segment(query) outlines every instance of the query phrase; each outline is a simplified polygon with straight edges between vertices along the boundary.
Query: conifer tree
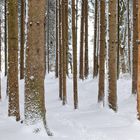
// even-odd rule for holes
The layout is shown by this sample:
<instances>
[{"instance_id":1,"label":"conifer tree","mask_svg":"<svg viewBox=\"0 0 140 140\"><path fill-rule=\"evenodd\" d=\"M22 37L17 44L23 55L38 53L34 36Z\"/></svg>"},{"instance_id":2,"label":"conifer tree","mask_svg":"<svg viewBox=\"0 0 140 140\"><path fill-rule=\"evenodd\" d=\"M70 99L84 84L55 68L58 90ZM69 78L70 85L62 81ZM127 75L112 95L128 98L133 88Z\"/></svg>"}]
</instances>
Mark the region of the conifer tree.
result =
<instances>
[{"instance_id":1,"label":"conifer tree","mask_svg":"<svg viewBox=\"0 0 140 140\"><path fill-rule=\"evenodd\" d=\"M19 105L19 92L18 75L18 4L17 0L8 0L8 83L7 90L9 97L9 102L8 115L11 116L15 116L17 121L20 120Z\"/></svg>"},{"instance_id":2,"label":"conifer tree","mask_svg":"<svg viewBox=\"0 0 140 140\"><path fill-rule=\"evenodd\" d=\"M132 70L132 94L137 94L137 78L138 74L137 76L138 68L138 47L137 43L138 37L138 0L133 0L133 47L132 58L133 56L132 61L132 65L133 63Z\"/></svg>"},{"instance_id":3,"label":"conifer tree","mask_svg":"<svg viewBox=\"0 0 140 140\"><path fill-rule=\"evenodd\" d=\"M76 13L75 4L75 0L72 0L72 40L73 44L72 42L73 48L73 88L74 102L74 108L77 109L78 107L78 92L77 89L78 91L77 86L77 53L76 38L76 19L75 21L76 17Z\"/></svg>"},{"instance_id":4,"label":"conifer tree","mask_svg":"<svg viewBox=\"0 0 140 140\"><path fill-rule=\"evenodd\" d=\"M109 17L109 40L108 57L108 69L109 67L108 74L108 78L109 86L108 92L109 96L108 94L109 107L115 111L117 111L117 59L116 61L117 55L117 16L116 18L117 13L116 8L117 4L117 0L112 0L114 1L109 1L109 14L110 12Z\"/></svg>"},{"instance_id":5,"label":"conifer tree","mask_svg":"<svg viewBox=\"0 0 140 140\"><path fill-rule=\"evenodd\" d=\"M45 67L44 62L45 64L44 56L44 52L45 46L44 48L45 42L45 19L46 5L46 1L44 0L39 1L37 0L29 0L28 3L28 17L29 15L28 22L28 30L27 41L26 58L26 62L25 81L25 123L33 125L37 124L41 125L44 124L44 126L48 134L47 127L46 118L45 99L44 95L45 91L44 84L45 74L44 76Z\"/></svg>"},{"instance_id":6,"label":"conifer tree","mask_svg":"<svg viewBox=\"0 0 140 140\"><path fill-rule=\"evenodd\" d=\"M105 30L105 2L106 1L102 0L100 2L100 24L101 22L100 27L100 46L99 61L99 82L98 97L98 102L100 102L104 103L104 96L105 80L105 33L106 35Z\"/></svg>"}]
</instances>

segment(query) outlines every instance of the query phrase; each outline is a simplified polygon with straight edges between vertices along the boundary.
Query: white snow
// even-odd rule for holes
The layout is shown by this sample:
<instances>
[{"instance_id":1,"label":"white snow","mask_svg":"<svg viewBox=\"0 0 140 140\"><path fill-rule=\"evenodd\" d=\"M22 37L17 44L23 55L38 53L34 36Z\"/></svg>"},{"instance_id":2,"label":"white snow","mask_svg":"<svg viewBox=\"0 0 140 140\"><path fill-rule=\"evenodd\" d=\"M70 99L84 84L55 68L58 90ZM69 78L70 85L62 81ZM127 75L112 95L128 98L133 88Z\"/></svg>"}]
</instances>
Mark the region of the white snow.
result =
<instances>
[{"instance_id":1,"label":"white snow","mask_svg":"<svg viewBox=\"0 0 140 140\"><path fill-rule=\"evenodd\" d=\"M98 84L98 80L88 79L83 82L79 79L79 109L74 111L73 106L73 100L72 83L72 79L68 79L67 86L68 93L67 100L67 105L62 107L62 103L58 97L58 89L59 85L58 83L58 79L55 79L53 74L49 74L51 75L47 75L45 83L46 90L45 94L46 98L47 120L49 128L53 133L53 137L48 137L44 130L37 134L33 132L33 128L31 126L27 126L19 122L17 123L14 118L7 117L8 104L8 99L6 98L6 94L5 90L6 86L6 80L4 77L2 80L2 99L0 103L0 140L33 140L78 140L140 140L140 123L137 119L136 114L136 97L131 95L131 80L128 78L121 78L118 82L118 112L116 113L109 109L106 103L104 108L97 104ZM23 111L24 107L24 84L23 86L24 81L20 81L20 106L21 118L24 119L24 115Z\"/></svg>"}]
</instances>

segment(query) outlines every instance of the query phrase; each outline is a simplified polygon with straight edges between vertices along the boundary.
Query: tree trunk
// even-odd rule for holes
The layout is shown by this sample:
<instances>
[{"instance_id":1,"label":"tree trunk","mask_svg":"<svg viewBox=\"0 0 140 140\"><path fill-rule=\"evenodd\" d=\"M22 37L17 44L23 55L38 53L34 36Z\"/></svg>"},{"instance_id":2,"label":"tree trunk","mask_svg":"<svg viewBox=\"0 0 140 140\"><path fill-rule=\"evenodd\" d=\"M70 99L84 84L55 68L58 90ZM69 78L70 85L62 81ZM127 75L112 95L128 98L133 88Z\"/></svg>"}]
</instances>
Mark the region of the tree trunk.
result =
<instances>
[{"instance_id":1,"label":"tree trunk","mask_svg":"<svg viewBox=\"0 0 140 140\"><path fill-rule=\"evenodd\" d=\"M34 125L35 124L40 123L44 124L46 129L46 116L45 101L44 92L45 94L44 87L44 81L45 77L44 74L45 68L44 64L45 62L44 58L45 30L45 19L46 5L46 1L44 0L39 1L37 0L29 0L28 3L28 14L29 18L28 19L28 28L27 47L28 45L26 52L26 63L25 82L25 123Z\"/></svg>"},{"instance_id":2,"label":"tree trunk","mask_svg":"<svg viewBox=\"0 0 140 140\"><path fill-rule=\"evenodd\" d=\"M84 59L84 54L83 56L84 52L84 42L83 44L84 40L84 2L86 1L82 0L82 4L81 15L81 23L80 38L80 60L79 65L80 63L79 70L79 78L83 80L84 80L84 61L83 63Z\"/></svg>"},{"instance_id":3,"label":"tree trunk","mask_svg":"<svg viewBox=\"0 0 140 140\"><path fill-rule=\"evenodd\" d=\"M138 66L138 47L137 43L138 35L138 5L137 1L139 0L133 0L133 50L132 54L133 52L133 56L132 63L133 61L132 74L132 94L137 94L137 78L138 74L137 76Z\"/></svg>"},{"instance_id":4,"label":"tree trunk","mask_svg":"<svg viewBox=\"0 0 140 140\"><path fill-rule=\"evenodd\" d=\"M24 79L24 51L25 37L25 1L23 0L21 0L21 35L20 50L20 79Z\"/></svg>"},{"instance_id":5,"label":"tree trunk","mask_svg":"<svg viewBox=\"0 0 140 140\"><path fill-rule=\"evenodd\" d=\"M67 34L68 36L67 30L68 32L67 28L68 30L67 25L67 19L66 21L67 17L67 13L68 15L67 10L67 4L68 4L67 0L62 0L62 39L63 51L63 55L62 53L63 57L63 91L62 104L65 105L67 101L66 85L66 81L67 67L67 44L68 46L67 41Z\"/></svg>"},{"instance_id":6,"label":"tree trunk","mask_svg":"<svg viewBox=\"0 0 140 140\"><path fill-rule=\"evenodd\" d=\"M98 12L98 0L95 0L95 12L94 25L94 47L93 60L93 78L95 78L97 76L98 72L98 64L97 59L98 61L97 56L97 26L98 20L97 22Z\"/></svg>"},{"instance_id":7,"label":"tree trunk","mask_svg":"<svg viewBox=\"0 0 140 140\"><path fill-rule=\"evenodd\" d=\"M140 24L138 24L138 31L136 33L138 32L138 74L137 87L138 90L137 95L137 106L138 118L140 121ZM134 4L136 4L137 7L138 5L138 23L140 23L140 0L137 1L139 2Z\"/></svg>"},{"instance_id":8,"label":"tree trunk","mask_svg":"<svg viewBox=\"0 0 140 140\"><path fill-rule=\"evenodd\" d=\"M9 102L8 115L11 116L15 116L17 121L20 120L19 107L19 93L18 76L18 4L17 0L9 0L8 3L8 88Z\"/></svg>"},{"instance_id":9,"label":"tree trunk","mask_svg":"<svg viewBox=\"0 0 140 140\"><path fill-rule=\"evenodd\" d=\"M56 0L56 57L55 64L56 62L55 67L55 77L58 78L58 46L59 42L58 38L59 34L58 35L59 31L58 33L59 29L58 23L59 25L58 18L59 17L58 10L59 12L58 7L58 1Z\"/></svg>"},{"instance_id":10,"label":"tree trunk","mask_svg":"<svg viewBox=\"0 0 140 140\"><path fill-rule=\"evenodd\" d=\"M72 0L72 35L73 49L73 87L74 101L74 108L77 109L78 107L78 99L77 84L77 53L76 38L76 22L75 21L76 17L75 4L75 0Z\"/></svg>"},{"instance_id":11,"label":"tree trunk","mask_svg":"<svg viewBox=\"0 0 140 140\"><path fill-rule=\"evenodd\" d=\"M2 38L1 33L1 17L0 20L0 101L1 99L1 36Z\"/></svg>"},{"instance_id":12,"label":"tree trunk","mask_svg":"<svg viewBox=\"0 0 140 140\"><path fill-rule=\"evenodd\" d=\"M62 56L63 52L63 49L62 46L63 48L62 43L62 4L61 0L59 0L59 97L61 101L62 99L63 89L62 91L63 87L63 83L62 79L63 73L63 54Z\"/></svg>"},{"instance_id":13,"label":"tree trunk","mask_svg":"<svg viewBox=\"0 0 140 140\"><path fill-rule=\"evenodd\" d=\"M7 76L7 58L8 60L7 56L8 58L7 53L7 0L5 0L5 37L4 35L5 41L5 76Z\"/></svg>"},{"instance_id":14,"label":"tree trunk","mask_svg":"<svg viewBox=\"0 0 140 140\"><path fill-rule=\"evenodd\" d=\"M108 94L109 107L115 111L117 111L117 16L116 18L117 13L116 8L117 0L114 0L109 2L109 14L110 12L109 21L109 48L108 52L109 54L108 59L109 57L108 62L109 68L108 72L109 87L108 91L109 95Z\"/></svg>"},{"instance_id":15,"label":"tree trunk","mask_svg":"<svg viewBox=\"0 0 140 140\"><path fill-rule=\"evenodd\" d=\"M117 35L118 35L117 38L118 36L117 41L118 41L117 48L117 79L119 79L120 71L120 0L118 0L117 5L118 3L117 7L118 13L117 14L117 18L118 22L117 20L118 28L118 30Z\"/></svg>"},{"instance_id":16,"label":"tree trunk","mask_svg":"<svg viewBox=\"0 0 140 140\"><path fill-rule=\"evenodd\" d=\"M104 106L104 95L105 81L104 83L105 79L105 33L106 35L105 30L106 30L105 27L105 1L103 0L101 0L100 7L100 24L101 22L100 27L100 51L99 55L100 53L99 60L99 83L98 98L98 102L102 102Z\"/></svg>"},{"instance_id":17,"label":"tree trunk","mask_svg":"<svg viewBox=\"0 0 140 140\"><path fill-rule=\"evenodd\" d=\"M84 70L84 74L85 78L87 78L89 73L89 69L88 58L88 0L85 0L85 9L84 14L85 12L84 16L85 14L84 18L85 16L84 22L85 20L85 28L84 26L85 30L85 61L84 65L85 63Z\"/></svg>"},{"instance_id":18,"label":"tree trunk","mask_svg":"<svg viewBox=\"0 0 140 140\"><path fill-rule=\"evenodd\" d=\"M131 48L130 44L131 40L130 35L131 34L130 27L130 14L129 9L130 11L129 7L130 3L129 0L127 0L127 29L128 39L127 37L128 45L128 68L130 75L131 73Z\"/></svg>"}]
</instances>

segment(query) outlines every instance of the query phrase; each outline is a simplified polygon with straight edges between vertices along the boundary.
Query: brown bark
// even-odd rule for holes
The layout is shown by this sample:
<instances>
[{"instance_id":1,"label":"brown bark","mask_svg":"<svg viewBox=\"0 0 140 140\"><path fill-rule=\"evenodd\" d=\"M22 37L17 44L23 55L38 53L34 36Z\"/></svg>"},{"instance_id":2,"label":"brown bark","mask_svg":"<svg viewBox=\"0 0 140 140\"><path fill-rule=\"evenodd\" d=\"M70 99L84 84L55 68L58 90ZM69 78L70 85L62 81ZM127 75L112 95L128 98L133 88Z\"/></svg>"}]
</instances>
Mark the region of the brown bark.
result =
<instances>
[{"instance_id":1,"label":"brown bark","mask_svg":"<svg viewBox=\"0 0 140 140\"><path fill-rule=\"evenodd\" d=\"M25 36L25 1L23 0L21 0L21 35L20 50L20 79L24 79L24 50Z\"/></svg>"},{"instance_id":2,"label":"brown bark","mask_svg":"<svg viewBox=\"0 0 140 140\"><path fill-rule=\"evenodd\" d=\"M63 57L63 78L62 76L63 80L63 91L62 104L65 105L67 101L66 85L66 81L67 67L67 34L68 36L67 32L67 28L68 30L67 25L67 20L66 22L67 14L68 14L67 11L67 4L68 4L67 0L62 0L62 39L63 51L63 55L62 53Z\"/></svg>"},{"instance_id":3,"label":"brown bark","mask_svg":"<svg viewBox=\"0 0 140 140\"><path fill-rule=\"evenodd\" d=\"M58 24L59 26L58 17L59 17L58 10L59 12L58 7L58 1L56 0L56 54L55 67L55 77L58 78L58 46L59 42L58 38L59 34L58 35L59 31L58 33L59 30L59 28Z\"/></svg>"},{"instance_id":4,"label":"brown bark","mask_svg":"<svg viewBox=\"0 0 140 140\"><path fill-rule=\"evenodd\" d=\"M117 18L118 22L117 20L118 27L117 38L118 36L117 41L118 41L117 46L117 79L119 79L120 71L120 0L118 0L117 3L117 7L118 13L117 14Z\"/></svg>"},{"instance_id":5,"label":"brown bark","mask_svg":"<svg viewBox=\"0 0 140 140\"><path fill-rule=\"evenodd\" d=\"M88 0L85 0L85 12L84 10L85 15L84 13L85 17L84 15L85 20L84 18L85 23L84 27L85 25L84 29L85 27L85 61L84 65L85 63L84 70L84 74L85 78L87 78L89 73L89 69L88 58Z\"/></svg>"},{"instance_id":6,"label":"brown bark","mask_svg":"<svg viewBox=\"0 0 140 140\"><path fill-rule=\"evenodd\" d=\"M97 19L98 15L97 17L98 13L98 0L95 0L95 14L94 23L95 21L94 26L94 47L93 60L93 78L95 78L97 76L98 72L98 64L97 51L97 27L98 19L97 21L98 17Z\"/></svg>"},{"instance_id":7,"label":"brown bark","mask_svg":"<svg viewBox=\"0 0 140 140\"><path fill-rule=\"evenodd\" d=\"M124 48L120 47L120 62L121 60L120 64L121 62L121 67L122 73L126 73L126 69L125 60L125 56L124 52L125 54L124 50L125 52Z\"/></svg>"},{"instance_id":8,"label":"brown bark","mask_svg":"<svg viewBox=\"0 0 140 140\"><path fill-rule=\"evenodd\" d=\"M29 8L28 11L28 17L29 15L28 22L28 31L27 42L26 59L26 63L25 82L25 123L28 124L35 124L39 122L39 121L44 123L45 129L46 127L46 115L44 91L44 81L45 77L44 74L45 68L44 64L45 60L44 59L44 54L45 34L45 19L46 5L46 1L44 0L39 1L37 0L29 0L28 3Z\"/></svg>"},{"instance_id":9,"label":"brown bark","mask_svg":"<svg viewBox=\"0 0 140 140\"><path fill-rule=\"evenodd\" d=\"M7 76L7 64L8 66L7 61L8 58L7 53L7 0L5 0L5 36L4 37L5 41L4 39L5 43L5 76Z\"/></svg>"},{"instance_id":10,"label":"brown bark","mask_svg":"<svg viewBox=\"0 0 140 140\"><path fill-rule=\"evenodd\" d=\"M79 70L79 78L83 80L84 80L84 61L83 63L84 59L84 0L82 0L82 8L81 12L82 10L81 15L81 23L80 38L80 60L79 65L80 63Z\"/></svg>"},{"instance_id":11,"label":"brown bark","mask_svg":"<svg viewBox=\"0 0 140 140\"><path fill-rule=\"evenodd\" d=\"M130 33L131 35L130 26L130 16L129 7L130 3L129 0L127 0L127 29L128 39L127 37L128 45L128 68L130 75L131 73L131 48L130 44L131 40Z\"/></svg>"},{"instance_id":12,"label":"brown bark","mask_svg":"<svg viewBox=\"0 0 140 140\"><path fill-rule=\"evenodd\" d=\"M18 76L18 4L17 0L9 0L8 3L8 37L8 85L7 89L9 97L9 102L8 115L11 116L15 116L17 121L20 120L19 105L19 93Z\"/></svg>"},{"instance_id":13,"label":"brown bark","mask_svg":"<svg viewBox=\"0 0 140 140\"><path fill-rule=\"evenodd\" d=\"M100 27L100 51L99 55L100 53L99 58L99 83L98 98L98 102L102 102L104 106L104 96L105 80L105 1L103 0L101 0L100 7L100 24L101 22Z\"/></svg>"},{"instance_id":14,"label":"brown bark","mask_svg":"<svg viewBox=\"0 0 140 140\"><path fill-rule=\"evenodd\" d=\"M62 81L63 83L62 79L63 71L63 66L62 68L63 64L63 54L62 56L63 52L63 50L62 46L63 48L62 43L62 4L61 0L59 0L59 97L62 101L62 95L63 89L62 91L63 87L63 85Z\"/></svg>"},{"instance_id":15,"label":"brown bark","mask_svg":"<svg viewBox=\"0 0 140 140\"><path fill-rule=\"evenodd\" d=\"M139 121L140 119L140 24L138 24L138 31L136 33L138 32L138 74L137 87L138 90L137 95L137 111L138 115L137 113ZM140 23L140 0L138 0L138 3L136 3L136 6L138 6L138 23Z\"/></svg>"},{"instance_id":16,"label":"brown bark","mask_svg":"<svg viewBox=\"0 0 140 140\"><path fill-rule=\"evenodd\" d=\"M75 19L76 17L75 4L75 0L72 0L72 35L73 49L73 88L74 102L74 108L77 109L78 107L78 98L77 83L77 53L76 38L76 23Z\"/></svg>"},{"instance_id":17,"label":"brown bark","mask_svg":"<svg viewBox=\"0 0 140 140\"><path fill-rule=\"evenodd\" d=\"M138 35L138 3L137 5L138 0L133 0L133 50L132 54L133 56L132 61L133 65L132 70L132 94L137 94L137 78L138 74L137 76L138 66L138 47L137 43Z\"/></svg>"},{"instance_id":18,"label":"brown bark","mask_svg":"<svg viewBox=\"0 0 140 140\"><path fill-rule=\"evenodd\" d=\"M1 17L0 19L0 101L1 99Z\"/></svg>"},{"instance_id":19,"label":"brown bark","mask_svg":"<svg viewBox=\"0 0 140 140\"><path fill-rule=\"evenodd\" d=\"M109 2L109 14L110 12L109 21L109 48L108 52L109 54L108 58L109 58L108 62L109 68L108 73L109 71L108 75L109 85L108 93L109 93L108 97L109 107L115 111L117 111L117 16L116 18L117 13L116 8L117 0L114 0Z\"/></svg>"}]
</instances>

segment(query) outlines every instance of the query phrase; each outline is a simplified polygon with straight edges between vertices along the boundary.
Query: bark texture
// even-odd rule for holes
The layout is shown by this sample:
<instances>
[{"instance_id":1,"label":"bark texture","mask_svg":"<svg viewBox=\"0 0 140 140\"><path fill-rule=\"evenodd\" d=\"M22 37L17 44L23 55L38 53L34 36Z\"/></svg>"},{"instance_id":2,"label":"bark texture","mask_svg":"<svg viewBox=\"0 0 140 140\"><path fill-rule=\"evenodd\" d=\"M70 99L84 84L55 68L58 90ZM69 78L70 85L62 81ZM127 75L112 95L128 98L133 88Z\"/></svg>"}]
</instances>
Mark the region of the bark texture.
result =
<instances>
[{"instance_id":1,"label":"bark texture","mask_svg":"<svg viewBox=\"0 0 140 140\"><path fill-rule=\"evenodd\" d=\"M26 59L26 64L25 83L25 123L28 124L35 124L41 122L43 122L46 126L46 116L44 92L44 78L45 80L44 73L45 67L44 62L45 64L44 56L44 52L45 46L44 48L45 42L45 19L46 5L46 1L44 0L39 1L37 0L29 0L28 3L29 8L28 11L28 17L29 15L28 22L28 33L27 40Z\"/></svg>"},{"instance_id":2,"label":"bark texture","mask_svg":"<svg viewBox=\"0 0 140 140\"><path fill-rule=\"evenodd\" d=\"M9 10L8 17L8 82L7 91L9 96L9 100L8 115L11 116L15 116L17 121L20 120L19 105L19 93L18 76L18 4L17 0L9 0L8 3L8 12Z\"/></svg>"},{"instance_id":3,"label":"bark texture","mask_svg":"<svg viewBox=\"0 0 140 140\"><path fill-rule=\"evenodd\" d=\"M101 22L100 27L100 51L99 55L100 53L99 58L99 85L98 98L98 102L102 102L104 105L104 87L105 81L104 83L105 77L105 1L103 0L101 0L100 7L100 24Z\"/></svg>"},{"instance_id":4,"label":"bark texture","mask_svg":"<svg viewBox=\"0 0 140 140\"><path fill-rule=\"evenodd\" d=\"M109 14L110 12L109 21L109 45L108 56L109 54L108 59L108 69L109 67L108 74L109 87L108 91L109 93L108 97L109 107L115 111L117 111L117 16L116 18L117 13L116 8L117 0L114 0L109 2Z\"/></svg>"}]
</instances>

